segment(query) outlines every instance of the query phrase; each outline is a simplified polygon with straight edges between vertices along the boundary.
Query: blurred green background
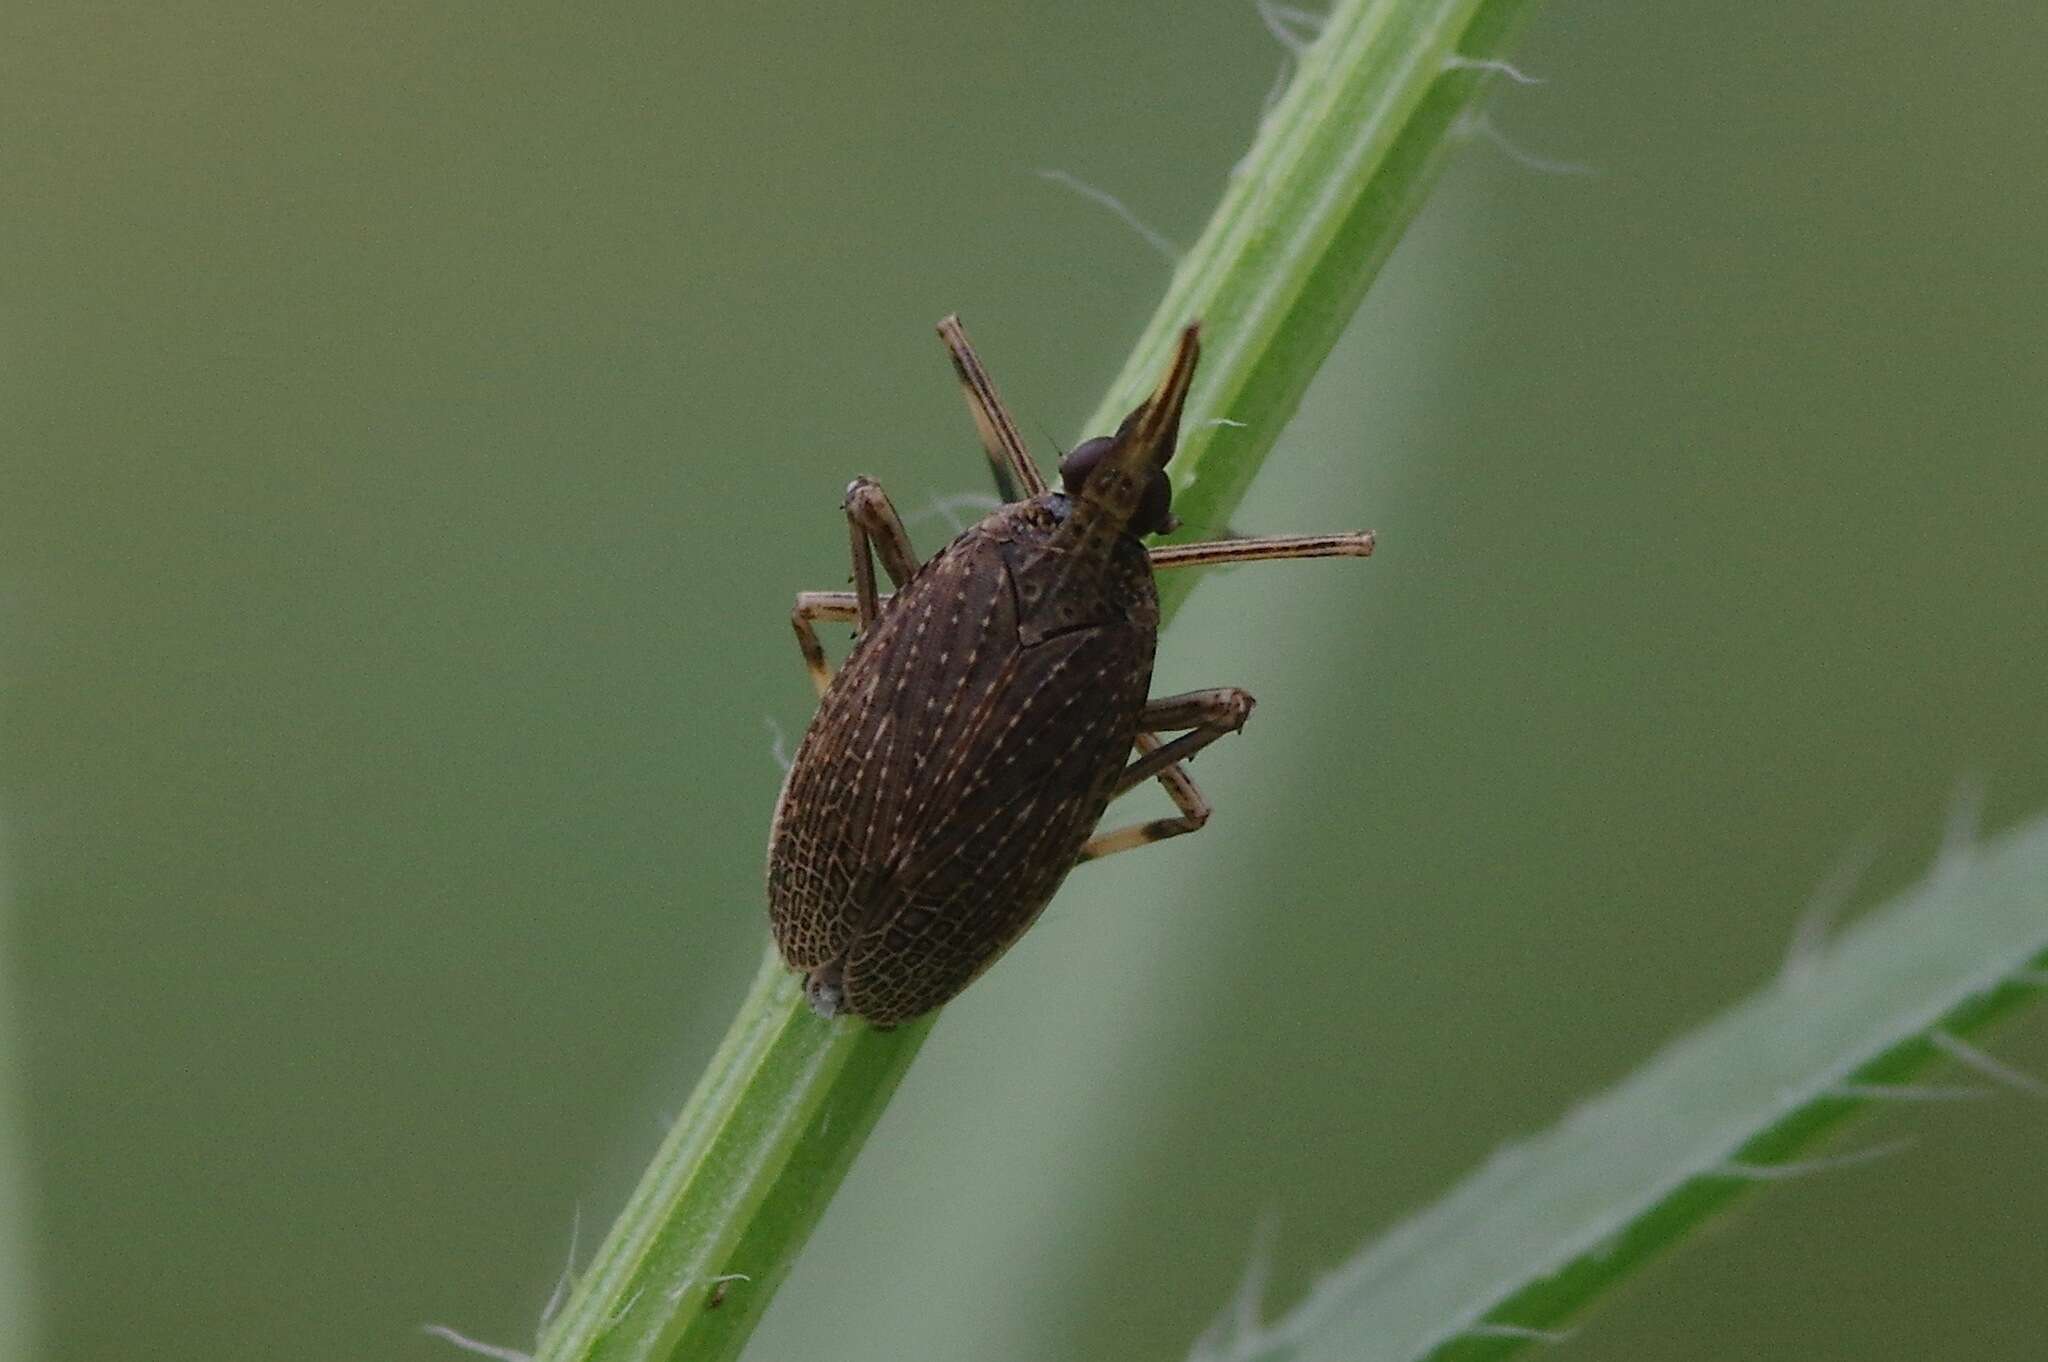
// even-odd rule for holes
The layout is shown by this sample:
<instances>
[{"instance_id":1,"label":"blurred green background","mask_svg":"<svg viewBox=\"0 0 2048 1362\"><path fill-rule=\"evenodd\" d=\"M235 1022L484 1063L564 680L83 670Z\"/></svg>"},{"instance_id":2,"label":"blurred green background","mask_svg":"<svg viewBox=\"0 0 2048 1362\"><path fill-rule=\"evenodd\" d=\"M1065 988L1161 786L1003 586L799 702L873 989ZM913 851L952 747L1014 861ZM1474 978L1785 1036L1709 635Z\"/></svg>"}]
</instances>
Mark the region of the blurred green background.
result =
<instances>
[{"instance_id":1,"label":"blurred green background","mask_svg":"<svg viewBox=\"0 0 2048 1362\"><path fill-rule=\"evenodd\" d=\"M1194 237L1282 61L1249 4L736 6L44 4L0 16L0 372L6 415L0 602L10 1134L33 1301L5 1323L22 1358L453 1358L422 1321L525 1347L580 1217L586 1255L719 1036L764 943L761 854L777 776L770 728L800 732L810 696L785 620L791 593L846 577L839 491L855 472L883 479L927 551L951 533L934 499L986 490L980 456L929 324L957 308L1040 449L1073 437L1166 281L1165 262L1103 210L1034 173L1055 167L1112 190L1170 237ZM755 1342L760 1358L1174 1359L1227 1300L1263 1218L1273 1223L1278 1302L1513 1137L1539 1127L1773 973L1803 901L1858 844L1876 846L1866 899L1923 875L1962 791L1979 788L1987 828L2048 806L2043 590L2048 16L2016 4L1637 7L1557 0L1518 54L1548 85L1500 90L1487 125L1520 150L1598 173L1545 172L1476 134L1381 280L1236 524L1248 532L1375 526L1374 561L1247 568L1204 584L1164 645L1158 688L1241 683L1262 699L1255 724L1199 763L1220 814L1202 836L1088 869L1012 956L948 1013ZM2040 1357L2048 1193L2041 1106L2014 1098L1886 1114L1851 1138L1919 1137L1896 1158L1773 1189L1644 1276L1567 1345L1581 1359ZM1987 1042L2009 1061L2048 1071L2048 1018L2031 1016Z\"/></svg>"}]
</instances>

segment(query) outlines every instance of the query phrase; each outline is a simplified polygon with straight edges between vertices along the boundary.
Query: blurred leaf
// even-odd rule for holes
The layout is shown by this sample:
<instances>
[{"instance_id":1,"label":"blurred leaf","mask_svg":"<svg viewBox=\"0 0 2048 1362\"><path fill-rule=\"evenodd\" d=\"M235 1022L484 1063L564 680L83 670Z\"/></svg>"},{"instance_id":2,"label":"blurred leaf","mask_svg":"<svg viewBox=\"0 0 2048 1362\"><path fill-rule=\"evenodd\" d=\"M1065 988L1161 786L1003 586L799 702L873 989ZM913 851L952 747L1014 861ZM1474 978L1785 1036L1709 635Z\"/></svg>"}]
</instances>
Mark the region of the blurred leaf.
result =
<instances>
[{"instance_id":1,"label":"blurred leaf","mask_svg":"<svg viewBox=\"0 0 2048 1362\"><path fill-rule=\"evenodd\" d=\"M1836 1158L1790 1161L1852 1115L1888 1098L1908 1101L1953 1089L1902 1088L1903 1081L1946 1054L1972 1064L1993 1081L2038 1091L2033 1079L2006 1070L1958 1039L2041 992L2048 949L2048 818L2041 818L1975 851L1946 859L1924 883L1878 910L1829 949L1795 952L1775 983L1672 1046L1629 1079L1533 1140L1509 1147L1431 1208L1403 1223L1329 1276L1273 1325L1260 1325L1249 1293L1191 1354L1196 1362L1294 1362L1496 1358L1555 1334L1575 1311L1756 1183L1812 1174L1889 1152L1885 1145Z\"/></svg>"}]
</instances>

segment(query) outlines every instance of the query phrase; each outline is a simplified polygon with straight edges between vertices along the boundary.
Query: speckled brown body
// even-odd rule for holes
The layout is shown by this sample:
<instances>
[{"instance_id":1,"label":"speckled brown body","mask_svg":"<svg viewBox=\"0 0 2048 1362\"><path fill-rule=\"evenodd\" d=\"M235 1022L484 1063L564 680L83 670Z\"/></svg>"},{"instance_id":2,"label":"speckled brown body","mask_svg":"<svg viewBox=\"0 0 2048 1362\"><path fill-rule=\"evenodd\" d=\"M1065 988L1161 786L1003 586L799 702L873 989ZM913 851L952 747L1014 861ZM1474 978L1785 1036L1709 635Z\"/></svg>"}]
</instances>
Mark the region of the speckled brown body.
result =
<instances>
[{"instance_id":1,"label":"speckled brown body","mask_svg":"<svg viewBox=\"0 0 2048 1362\"><path fill-rule=\"evenodd\" d=\"M1100 818L1137 735L1151 677L1159 618L1147 550L1130 535L1116 536L1099 571L1077 580L1052 542L1070 507L1062 493L1048 492L994 511L925 564L886 602L826 691L784 783L771 830L768 878L771 923L783 957L793 967L836 983L844 1010L884 1025L916 1016L955 996L1023 934L1059 887Z\"/></svg>"},{"instance_id":2,"label":"speckled brown body","mask_svg":"<svg viewBox=\"0 0 2048 1362\"><path fill-rule=\"evenodd\" d=\"M1147 549L1141 538L1176 528L1168 473L1200 351L1197 325L1184 327L1159 386L1109 435L1089 438L1061 456L1057 491L1035 464L955 317L938 326L1006 503L921 566L902 521L875 480L856 477L845 493L854 590L798 592L790 622L821 701L776 801L768 855L769 917L783 961L802 974L813 1010L890 1026L951 1000L1023 935L1076 863L1156 844L1203 828L1213 811L1185 766L1211 743L1242 729L1256 702L1236 686L1148 698L1159 620L1154 570L1269 559L1369 555L1370 532L1224 539ZM1096 826L1110 800L1156 779L1177 812L1105 830ZM814 627L823 620L854 625L858 640L835 677ZM876 561L897 590L882 594Z\"/></svg>"}]
</instances>

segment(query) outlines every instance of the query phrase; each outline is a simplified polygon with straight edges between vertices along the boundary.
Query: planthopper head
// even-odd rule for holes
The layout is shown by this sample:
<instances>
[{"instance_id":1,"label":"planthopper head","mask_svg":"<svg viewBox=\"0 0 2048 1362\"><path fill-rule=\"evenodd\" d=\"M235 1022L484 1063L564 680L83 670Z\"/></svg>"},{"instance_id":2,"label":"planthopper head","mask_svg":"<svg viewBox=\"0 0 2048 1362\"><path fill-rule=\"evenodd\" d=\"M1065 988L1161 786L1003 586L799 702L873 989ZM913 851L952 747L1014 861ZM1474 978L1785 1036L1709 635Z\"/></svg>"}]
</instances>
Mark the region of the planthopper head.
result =
<instances>
[{"instance_id":1,"label":"planthopper head","mask_svg":"<svg viewBox=\"0 0 2048 1362\"><path fill-rule=\"evenodd\" d=\"M1183 411L1199 356L1198 323L1184 328L1168 370L1151 396L1125 418L1113 436L1096 437L1080 443L1060 461L1061 480L1072 505L1068 525L1075 537L1089 538L1106 532L1142 535L1168 532L1179 524L1171 513L1171 488L1165 470L1174 453Z\"/></svg>"}]
</instances>

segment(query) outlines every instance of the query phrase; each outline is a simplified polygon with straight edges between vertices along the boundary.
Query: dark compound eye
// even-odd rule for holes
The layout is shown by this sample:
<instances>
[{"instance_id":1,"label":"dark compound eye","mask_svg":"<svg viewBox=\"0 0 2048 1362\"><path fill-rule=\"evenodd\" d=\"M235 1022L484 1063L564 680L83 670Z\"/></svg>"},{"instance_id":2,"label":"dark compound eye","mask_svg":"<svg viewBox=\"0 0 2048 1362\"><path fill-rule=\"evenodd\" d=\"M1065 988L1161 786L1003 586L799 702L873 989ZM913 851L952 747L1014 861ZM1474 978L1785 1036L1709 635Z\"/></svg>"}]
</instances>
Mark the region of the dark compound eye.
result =
<instances>
[{"instance_id":1,"label":"dark compound eye","mask_svg":"<svg viewBox=\"0 0 2048 1362\"><path fill-rule=\"evenodd\" d=\"M1171 514L1171 485L1164 471L1155 469L1152 473L1131 526L1132 532L1139 535L1168 533L1181 523Z\"/></svg>"},{"instance_id":2,"label":"dark compound eye","mask_svg":"<svg viewBox=\"0 0 2048 1362\"><path fill-rule=\"evenodd\" d=\"M1151 474L1138 508L1129 528L1134 535L1165 533L1179 524L1171 514L1171 486L1163 470L1155 469ZM1060 468L1063 488L1069 496L1078 496L1089 475L1115 445L1117 437L1094 437L1078 445L1061 459Z\"/></svg>"},{"instance_id":3,"label":"dark compound eye","mask_svg":"<svg viewBox=\"0 0 2048 1362\"><path fill-rule=\"evenodd\" d=\"M1095 437L1078 444L1062 458L1059 465L1064 489L1069 496L1078 496L1087 477L1115 445L1113 437Z\"/></svg>"}]
</instances>

